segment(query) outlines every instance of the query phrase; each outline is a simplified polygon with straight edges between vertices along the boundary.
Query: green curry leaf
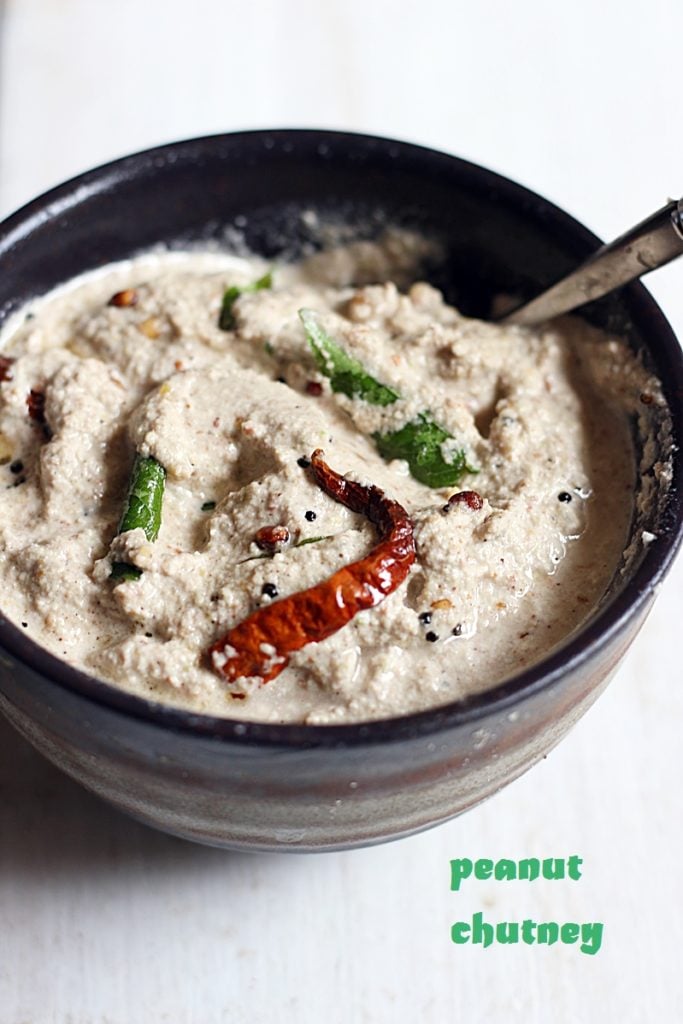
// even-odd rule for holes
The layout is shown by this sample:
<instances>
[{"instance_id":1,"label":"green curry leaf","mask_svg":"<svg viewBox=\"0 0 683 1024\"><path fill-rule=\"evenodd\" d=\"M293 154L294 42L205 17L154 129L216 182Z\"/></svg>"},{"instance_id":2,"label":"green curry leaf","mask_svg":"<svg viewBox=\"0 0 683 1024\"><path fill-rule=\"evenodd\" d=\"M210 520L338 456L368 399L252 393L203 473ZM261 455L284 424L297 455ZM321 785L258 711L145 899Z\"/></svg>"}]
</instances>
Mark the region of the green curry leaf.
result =
<instances>
[{"instance_id":1,"label":"green curry leaf","mask_svg":"<svg viewBox=\"0 0 683 1024\"><path fill-rule=\"evenodd\" d=\"M300 309L299 315L303 323L307 338L320 372L329 378L333 392L346 394L350 398L358 397L373 405L386 406L398 400L400 396L397 392L373 378L358 360L348 354L320 325L316 315L312 310Z\"/></svg>"},{"instance_id":2,"label":"green curry leaf","mask_svg":"<svg viewBox=\"0 0 683 1024\"><path fill-rule=\"evenodd\" d=\"M233 329L235 325L235 320L233 310L233 306L236 300L243 294L268 289L272 287L272 272L268 271L265 275L250 284L241 286L231 286L225 290L223 297L219 319L219 327L225 331L229 331Z\"/></svg>"},{"instance_id":3,"label":"green curry leaf","mask_svg":"<svg viewBox=\"0 0 683 1024\"><path fill-rule=\"evenodd\" d=\"M408 463L411 474L414 478L432 488L444 488L456 485L465 472L478 472L468 464L464 449L449 450L449 443L455 438L431 419L428 413L420 413L417 418L395 431L383 434L375 433L373 437L381 456L386 460L403 459ZM372 377L358 360L348 354L320 325L314 310L300 309L299 314L304 326L308 342L321 372L329 378L333 392L341 392L351 398L360 397L372 405L387 406L401 399L400 394Z\"/></svg>"},{"instance_id":4,"label":"green curry leaf","mask_svg":"<svg viewBox=\"0 0 683 1024\"><path fill-rule=\"evenodd\" d=\"M444 488L456 485L465 472L478 472L468 464L464 449L457 449L451 452L443 451L448 442L453 440L452 435L432 421L427 413L420 413L417 418L396 431L383 434L373 434L380 455L386 460L401 459L407 461L411 474L414 478L432 488Z\"/></svg>"}]
</instances>

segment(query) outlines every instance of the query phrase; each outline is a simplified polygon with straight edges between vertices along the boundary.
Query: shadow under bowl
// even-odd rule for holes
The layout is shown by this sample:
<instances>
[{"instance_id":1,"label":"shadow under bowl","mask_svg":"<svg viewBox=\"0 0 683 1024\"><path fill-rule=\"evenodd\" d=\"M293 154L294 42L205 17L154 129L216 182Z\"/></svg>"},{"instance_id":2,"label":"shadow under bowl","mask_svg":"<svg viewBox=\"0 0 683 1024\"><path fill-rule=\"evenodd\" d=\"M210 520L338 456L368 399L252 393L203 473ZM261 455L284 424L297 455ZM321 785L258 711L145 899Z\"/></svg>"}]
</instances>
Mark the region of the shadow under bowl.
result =
<instances>
[{"instance_id":1,"label":"shadow under bowl","mask_svg":"<svg viewBox=\"0 0 683 1024\"><path fill-rule=\"evenodd\" d=\"M340 726L268 725L196 715L129 695L58 660L0 615L0 707L23 735L65 772L124 811L160 829L207 844L250 850L325 850L365 845L406 835L451 818L503 787L547 753L597 698L640 627L681 540L683 517L681 497L683 368L681 350L658 306L640 284L634 284L584 310L582 316L625 337L663 383L673 421L675 449L671 487L660 492L648 522L634 521L633 530L647 529L658 538L615 584L590 620L558 651L512 679L470 699L402 718ZM500 292L530 297L594 251L600 241L572 218L537 195L485 169L435 151L380 138L323 131L276 130L230 134L177 143L128 157L87 173L38 198L0 225L0 323L31 299L85 271L154 247L241 239L254 252L269 258L294 257L319 243L307 210L347 228L353 237L371 237L388 224L416 229L440 241L445 256L430 278L464 313L486 317Z\"/></svg>"}]
</instances>

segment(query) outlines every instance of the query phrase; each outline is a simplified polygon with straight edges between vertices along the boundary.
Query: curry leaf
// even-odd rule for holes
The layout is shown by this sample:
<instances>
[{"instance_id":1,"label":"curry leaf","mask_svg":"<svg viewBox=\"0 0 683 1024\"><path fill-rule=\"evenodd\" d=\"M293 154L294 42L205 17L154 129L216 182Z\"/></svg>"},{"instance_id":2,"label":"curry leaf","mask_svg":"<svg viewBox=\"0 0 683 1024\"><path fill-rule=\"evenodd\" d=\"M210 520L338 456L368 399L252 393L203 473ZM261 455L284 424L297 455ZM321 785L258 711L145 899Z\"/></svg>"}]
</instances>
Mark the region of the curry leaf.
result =
<instances>
[{"instance_id":1,"label":"curry leaf","mask_svg":"<svg viewBox=\"0 0 683 1024\"><path fill-rule=\"evenodd\" d=\"M292 549L301 547L306 545L313 544L330 539L333 539L333 535L328 535L324 536L317 536L305 538L300 540L292 546ZM250 561L256 560L260 560L274 557L275 551L271 552L267 552L252 556L242 560L236 564L243 564Z\"/></svg>"},{"instance_id":2,"label":"curry leaf","mask_svg":"<svg viewBox=\"0 0 683 1024\"><path fill-rule=\"evenodd\" d=\"M411 474L414 478L432 488L442 488L456 485L465 472L478 472L473 467L469 466L464 449L457 449L452 452L444 451L448 442L454 440L450 434L432 421L427 413L422 413L415 419L396 431L384 434L375 433L373 436L381 456L386 460L401 459L407 461Z\"/></svg>"},{"instance_id":3,"label":"curry leaf","mask_svg":"<svg viewBox=\"0 0 683 1024\"><path fill-rule=\"evenodd\" d=\"M242 294L249 293L271 288L272 286L272 272L270 271L251 284L240 286L232 286L226 289L223 296L219 320L219 326L222 330L227 331L232 330L235 325L235 320L233 312L233 306L235 302Z\"/></svg>"},{"instance_id":4,"label":"curry leaf","mask_svg":"<svg viewBox=\"0 0 683 1024\"><path fill-rule=\"evenodd\" d=\"M412 476L433 489L456 485L465 472L478 472L469 466L464 449L449 450L454 439L446 430L433 422L428 413L420 413L417 418L396 431L383 434L377 432L373 436L381 456L387 460L400 459L407 461ZM348 354L320 325L314 311L302 309L299 314L305 329L308 341L321 372L330 379L332 391L343 393L352 398L359 397L373 405L386 406L400 400L401 396L391 388L380 383L368 373L360 362Z\"/></svg>"},{"instance_id":5,"label":"curry leaf","mask_svg":"<svg viewBox=\"0 0 683 1024\"><path fill-rule=\"evenodd\" d=\"M350 398L359 397L372 405L386 406L398 400L400 396L397 392L373 378L365 369L362 364L340 347L320 325L314 312L307 309L300 309L299 315L303 323L307 338L320 372L330 379L331 388L334 392L346 394Z\"/></svg>"}]
</instances>

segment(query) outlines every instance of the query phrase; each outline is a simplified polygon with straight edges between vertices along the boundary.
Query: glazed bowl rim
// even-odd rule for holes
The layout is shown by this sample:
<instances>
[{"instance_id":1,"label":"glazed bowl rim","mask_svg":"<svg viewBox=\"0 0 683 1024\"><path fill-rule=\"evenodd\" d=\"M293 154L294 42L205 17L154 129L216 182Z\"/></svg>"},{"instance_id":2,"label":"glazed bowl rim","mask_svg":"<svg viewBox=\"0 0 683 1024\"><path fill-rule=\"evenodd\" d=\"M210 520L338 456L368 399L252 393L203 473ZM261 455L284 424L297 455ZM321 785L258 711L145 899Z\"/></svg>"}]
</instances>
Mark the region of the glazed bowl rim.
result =
<instances>
[{"instance_id":1,"label":"glazed bowl rim","mask_svg":"<svg viewBox=\"0 0 683 1024\"><path fill-rule=\"evenodd\" d=\"M496 686L463 699L403 716L334 725L274 724L200 714L126 692L71 665L40 646L0 612L0 649L63 689L126 716L166 729L218 741L277 748L344 748L398 741L475 724L485 718L506 712L557 683L592 660L649 603L672 564L683 539L682 452L678 447L672 455L673 475L666 508L672 522L665 536L658 538L622 589L549 655ZM263 150L264 159L289 139L301 144L363 145L394 159L405 153L424 160L447 161L516 205L533 203L554 226L597 248L601 240L562 209L520 184L482 166L436 149L379 136L330 130L278 128L215 134L180 140L125 155L77 175L34 198L0 223L0 257L44 222L129 177L125 172L152 166L162 169L184 152L246 141L270 140L273 144ZM683 398L683 353L661 309L641 283L635 283L622 290L625 301L642 319L647 315L652 323L646 335L659 338L658 352L676 367L670 392ZM683 433L683 402L669 404L676 437Z\"/></svg>"}]
</instances>

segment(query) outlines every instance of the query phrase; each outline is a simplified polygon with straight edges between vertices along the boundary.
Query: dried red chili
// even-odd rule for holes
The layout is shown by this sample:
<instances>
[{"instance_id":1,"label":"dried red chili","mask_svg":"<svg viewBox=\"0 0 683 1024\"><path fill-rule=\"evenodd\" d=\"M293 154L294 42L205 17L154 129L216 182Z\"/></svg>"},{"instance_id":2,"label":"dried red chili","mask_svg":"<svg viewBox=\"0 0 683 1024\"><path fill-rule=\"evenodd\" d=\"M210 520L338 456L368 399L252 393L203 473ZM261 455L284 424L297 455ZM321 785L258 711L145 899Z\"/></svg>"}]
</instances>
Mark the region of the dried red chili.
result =
<instances>
[{"instance_id":1,"label":"dried red chili","mask_svg":"<svg viewBox=\"0 0 683 1024\"><path fill-rule=\"evenodd\" d=\"M10 357L0 356L0 382L8 381L12 379L12 376L10 368L14 361L14 359Z\"/></svg>"},{"instance_id":2,"label":"dried red chili","mask_svg":"<svg viewBox=\"0 0 683 1024\"><path fill-rule=\"evenodd\" d=\"M310 459L315 482L330 496L353 511L364 514L379 530L380 540L367 556L339 570L322 583L261 608L234 627L209 650L213 666L227 681L233 682L241 677L260 677L264 683L274 678L285 668L292 653L313 642L320 642L347 624L358 612L375 606L402 583L415 559L413 525L404 508L397 502L387 498L379 488L350 481L333 471L324 461L322 451L316 450Z\"/></svg>"}]
</instances>

